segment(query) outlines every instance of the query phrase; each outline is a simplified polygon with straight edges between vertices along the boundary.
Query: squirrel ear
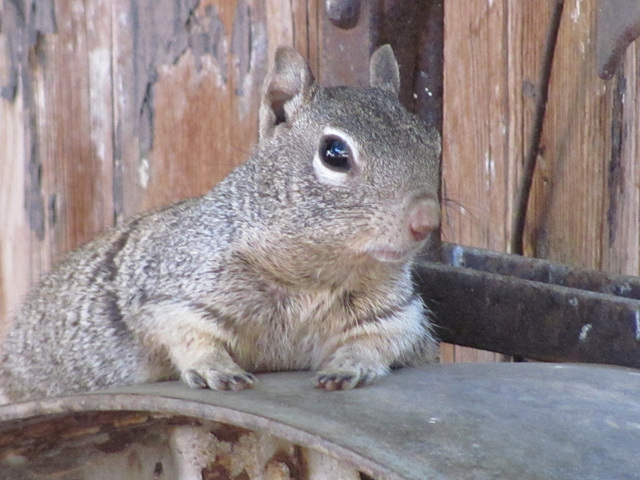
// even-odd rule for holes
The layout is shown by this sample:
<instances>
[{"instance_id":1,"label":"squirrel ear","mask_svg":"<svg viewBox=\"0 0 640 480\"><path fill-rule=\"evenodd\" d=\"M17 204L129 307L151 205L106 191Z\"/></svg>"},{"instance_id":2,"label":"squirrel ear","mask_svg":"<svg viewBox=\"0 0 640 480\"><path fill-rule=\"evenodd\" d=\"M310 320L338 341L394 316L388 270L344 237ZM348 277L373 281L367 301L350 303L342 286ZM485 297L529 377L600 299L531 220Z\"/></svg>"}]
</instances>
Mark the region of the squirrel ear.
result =
<instances>
[{"instance_id":1,"label":"squirrel ear","mask_svg":"<svg viewBox=\"0 0 640 480\"><path fill-rule=\"evenodd\" d=\"M372 55L370 61L370 86L385 90L397 97L400 87L400 77L398 64L392 49L390 45L386 44L377 49Z\"/></svg>"},{"instance_id":2,"label":"squirrel ear","mask_svg":"<svg viewBox=\"0 0 640 480\"><path fill-rule=\"evenodd\" d=\"M291 117L301 105L309 101L314 83L314 77L306 60L295 50L289 47L279 47L276 52L274 65L273 69L266 79L263 88L263 95L259 113L259 136L261 140L271 135L278 124L289 122Z\"/></svg>"}]
</instances>

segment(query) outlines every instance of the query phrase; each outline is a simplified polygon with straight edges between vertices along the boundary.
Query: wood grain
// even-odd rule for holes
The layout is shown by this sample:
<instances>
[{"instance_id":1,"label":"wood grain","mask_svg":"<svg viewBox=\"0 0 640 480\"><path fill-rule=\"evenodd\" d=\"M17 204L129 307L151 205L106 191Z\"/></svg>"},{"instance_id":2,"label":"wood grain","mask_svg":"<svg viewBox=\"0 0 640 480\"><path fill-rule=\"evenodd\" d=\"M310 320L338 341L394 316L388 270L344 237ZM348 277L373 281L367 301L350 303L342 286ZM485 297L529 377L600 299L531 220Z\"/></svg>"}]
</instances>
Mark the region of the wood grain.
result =
<instances>
[{"instance_id":1,"label":"wood grain","mask_svg":"<svg viewBox=\"0 0 640 480\"><path fill-rule=\"evenodd\" d=\"M595 76L595 44L592 40L595 34L595 2L575 1L565 2L551 77L549 100L541 144L541 153L538 163L529 217L527 241L529 254L579 266L598 268L602 266L602 243L601 231L605 218L603 209L607 188L607 159L611 153L611 131L612 98L611 85Z\"/></svg>"},{"instance_id":2,"label":"wood grain","mask_svg":"<svg viewBox=\"0 0 640 480\"><path fill-rule=\"evenodd\" d=\"M3 11L4 46L2 63L9 75L18 79L12 92L3 87L1 143L5 146L0 160L3 212L3 233L1 241L0 314L4 319L13 310L29 286L65 252L90 239L112 223L111 193L110 186L112 163L107 150L99 145L110 134L97 119L101 116L109 126L108 112L102 112L104 96L100 96L102 76L99 54L109 51L109 45L102 45L104 32L110 42L109 27L97 20L103 13L106 4L95 2L90 5L98 10L89 14L81 2L42 2L37 9L26 9L27 18L21 17L19 12L9 9ZM99 23L86 24L88 15Z\"/></svg>"},{"instance_id":3,"label":"wood grain","mask_svg":"<svg viewBox=\"0 0 640 480\"><path fill-rule=\"evenodd\" d=\"M631 46L626 54L624 63L611 81L603 81L596 76L596 2L574 0L566 3L552 75L549 103L542 141L542 152L533 192L533 200L529 213L528 236L528 254L575 265L637 275L640 267L640 220L638 142L638 78L637 45Z\"/></svg>"},{"instance_id":4,"label":"wood grain","mask_svg":"<svg viewBox=\"0 0 640 480\"><path fill-rule=\"evenodd\" d=\"M177 0L41 0L36 9L29 0L21 12L14 3L3 3L0 43L1 90L2 96L0 142L0 202L3 228L0 234L0 326L5 327L12 311L30 286L67 252L110 227L142 211L188 197L203 194L249 155L256 139L257 114L262 82L278 45L294 45L309 56L316 73L320 64L320 37L323 1L288 2L249 0Z\"/></svg>"},{"instance_id":5,"label":"wood grain","mask_svg":"<svg viewBox=\"0 0 640 480\"><path fill-rule=\"evenodd\" d=\"M16 161L25 157L24 118L25 112L21 104L15 105L3 98L0 101L0 131L3 137L0 146L0 223L1 227L0 246L0 339L5 333L7 322L3 321L9 317L20 299L30 286L30 231L28 221L24 213L25 198L24 194L25 170L23 163ZM4 67L0 62L0 70Z\"/></svg>"},{"instance_id":6,"label":"wood grain","mask_svg":"<svg viewBox=\"0 0 640 480\"><path fill-rule=\"evenodd\" d=\"M536 82L539 76L541 57L550 11L548 2L477 1L468 2L450 2L445 5L443 158L443 195L445 202L443 225L443 240L500 251L508 251L512 213L527 139L530 132L535 102ZM441 350L442 361L500 361L502 356L444 344Z\"/></svg>"},{"instance_id":7,"label":"wood grain","mask_svg":"<svg viewBox=\"0 0 640 480\"><path fill-rule=\"evenodd\" d=\"M595 0L565 0L552 67L544 126L526 221L525 254L575 265L638 275L640 264L640 169L638 160L638 49L633 45L626 54L624 64L611 82L597 78L595 67L595 31L597 4ZM459 5L449 2L445 10L445 77L443 151L443 190L451 205L447 210L444 238L451 241L499 250L507 250L506 238L511 234L506 220L511 215L526 143L530 137L535 104L538 99L541 58L552 2L475 1ZM444 347L443 358L451 360L461 358L458 347Z\"/></svg>"}]
</instances>

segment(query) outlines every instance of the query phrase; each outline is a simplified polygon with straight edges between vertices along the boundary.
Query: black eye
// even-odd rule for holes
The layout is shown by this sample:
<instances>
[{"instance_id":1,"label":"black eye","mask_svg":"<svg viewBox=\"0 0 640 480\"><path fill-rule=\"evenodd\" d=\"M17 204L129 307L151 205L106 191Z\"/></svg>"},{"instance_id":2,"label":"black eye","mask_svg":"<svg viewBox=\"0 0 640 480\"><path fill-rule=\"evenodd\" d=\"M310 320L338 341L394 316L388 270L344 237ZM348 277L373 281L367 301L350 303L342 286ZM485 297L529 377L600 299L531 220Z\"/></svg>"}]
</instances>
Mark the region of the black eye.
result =
<instances>
[{"instance_id":1,"label":"black eye","mask_svg":"<svg viewBox=\"0 0 640 480\"><path fill-rule=\"evenodd\" d=\"M333 170L341 172L346 172L350 170L352 165L350 148L344 140L335 136L327 136L322 139L319 152L321 160L325 166Z\"/></svg>"}]
</instances>

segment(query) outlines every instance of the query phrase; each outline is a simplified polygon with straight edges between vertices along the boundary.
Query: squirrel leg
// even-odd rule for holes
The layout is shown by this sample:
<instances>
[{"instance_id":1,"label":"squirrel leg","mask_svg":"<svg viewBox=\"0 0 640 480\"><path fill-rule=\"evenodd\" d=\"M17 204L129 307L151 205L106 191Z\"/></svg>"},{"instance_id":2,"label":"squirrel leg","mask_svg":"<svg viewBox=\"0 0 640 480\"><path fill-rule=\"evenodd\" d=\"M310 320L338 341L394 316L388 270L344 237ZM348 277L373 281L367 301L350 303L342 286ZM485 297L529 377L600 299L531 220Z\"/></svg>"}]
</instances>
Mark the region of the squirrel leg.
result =
<instances>
[{"instance_id":1,"label":"squirrel leg","mask_svg":"<svg viewBox=\"0 0 640 480\"><path fill-rule=\"evenodd\" d=\"M376 379L390 372L390 362L385 362L377 352L368 351L370 345L376 342L375 338L360 338L342 346L322 365L315 378L315 387L331 391L336 390L347 390L371 384Z\"/></svg>"},{"instance_id":2,"label":"squirrel leg","mask_svg":"<svg viewBox=\"0 0 640 480\"><path fill-rule=\"evenodd\" d=\"M153 307L147 307L146 323L152 318L153 325L146 325L144 336L148 342L162 346L168 353L170 360L179 372L181 380L192 388L210 388L216 390L239 390L251 388L256 379L252 374L245 371L234 361L225 346L231 343L231 333L218 325L216 321L187 306L171 304L159 304Z\"/></svg>"},{"instance_id":3,"label":"squirrel leg","mask_svg":"<svg viewBox=\"0 0 640 480\"><path fill-rule=\"evenodd\" d=\"M368 385L380 377L389 373L392 365L416 364L436 361L438 357L438 344L432 334L431 325L426 315L427 311L420 299L416 299L390 316L357 326L347 331L337 339L337 346L322 364L315 378L316 387L328 390L345 390Z\"/></svg>"}]
</instances>

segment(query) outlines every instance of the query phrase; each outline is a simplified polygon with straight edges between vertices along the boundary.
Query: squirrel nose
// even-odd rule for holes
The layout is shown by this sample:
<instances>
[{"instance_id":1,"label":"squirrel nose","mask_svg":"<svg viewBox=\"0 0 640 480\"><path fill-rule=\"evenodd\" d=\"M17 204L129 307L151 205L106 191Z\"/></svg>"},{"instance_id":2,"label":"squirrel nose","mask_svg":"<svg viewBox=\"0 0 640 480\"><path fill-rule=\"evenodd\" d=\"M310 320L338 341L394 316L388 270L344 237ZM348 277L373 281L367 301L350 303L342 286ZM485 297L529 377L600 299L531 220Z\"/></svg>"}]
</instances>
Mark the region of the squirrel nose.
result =
<instances>
[{"instance_id":1,"label":"squirrel nose","mask_svg":"<svg viewBox=\"0 0 640 480\"><path fill-rule=\"evenodd\" d=\"M440 206L438 200L428 197L422 197L415 200L411 203L408 218L409 231L413 239L418 242L424 240L439 225L440 219Z\"/></svg>"}]
</instances>

